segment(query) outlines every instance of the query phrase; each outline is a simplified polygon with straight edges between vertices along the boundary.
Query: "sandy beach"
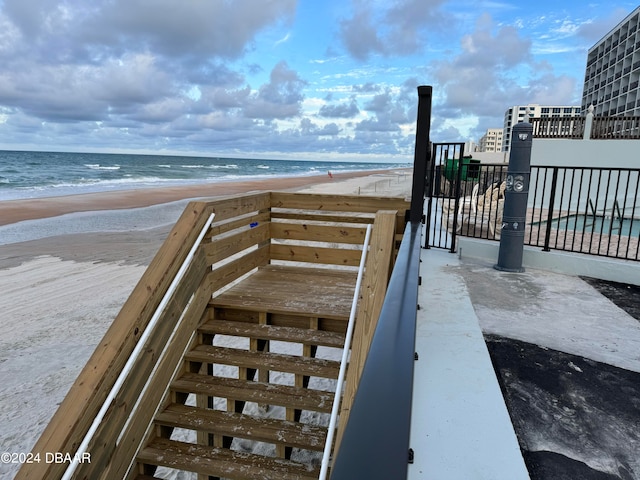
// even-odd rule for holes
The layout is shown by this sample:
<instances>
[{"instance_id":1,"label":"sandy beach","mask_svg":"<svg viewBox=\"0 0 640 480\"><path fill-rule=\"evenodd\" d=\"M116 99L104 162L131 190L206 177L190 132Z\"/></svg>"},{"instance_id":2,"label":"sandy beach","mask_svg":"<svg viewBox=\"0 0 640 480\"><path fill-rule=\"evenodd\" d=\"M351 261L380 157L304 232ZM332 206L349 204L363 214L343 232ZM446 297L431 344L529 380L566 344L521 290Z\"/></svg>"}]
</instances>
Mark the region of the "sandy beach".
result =
<instances>
[{"instance_id":1,"label":"sandy beach","mask_svg":"<svg viewBox=\"0 0 640 480\"><path fill-rule=\"evenodd\" d=\"M0 303L2 335L0 346L0 452L29 452L89 357L190 199L261 190L289 190L319 193L396 196L410 196L412 178L410 169L388 171L362 172L329 176L284 178L262 181L219 183L194 187L153 189L28 200L0 202ZM20 467L14 464L0 464L0 478L12 478Z\"/></svg>"}]
</instances>

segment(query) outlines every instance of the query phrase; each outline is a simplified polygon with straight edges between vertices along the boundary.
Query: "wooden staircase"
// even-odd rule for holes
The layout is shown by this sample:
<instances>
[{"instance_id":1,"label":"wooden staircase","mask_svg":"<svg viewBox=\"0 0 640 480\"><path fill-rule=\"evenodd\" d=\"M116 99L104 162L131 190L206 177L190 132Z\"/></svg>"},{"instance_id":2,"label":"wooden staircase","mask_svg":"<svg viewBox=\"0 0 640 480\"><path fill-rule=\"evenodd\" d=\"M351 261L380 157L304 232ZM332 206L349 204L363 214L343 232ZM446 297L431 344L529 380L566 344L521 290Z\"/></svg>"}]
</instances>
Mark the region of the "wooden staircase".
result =
<instances>
[{"instance_id":1,"label":"wooden staircase","mask_svg":"<svg viewBox=\"0 0 640 480\"><path fill-rule=\"evenodd\" d=\"M255 478L294 479L318 478L321 456L327 436L328 415L331 411L340 366L339 359L344 346L346 329L356 278L354 272L271 265L266 265L234 287L212 298L193 345L185 355L183 371L171 384L167 405L154 419L154 431L137 458L141 475L154 474L157 466L198 473L201 478L251 479Z\"/></svg>"},{"instance_id":2,"label":"wooden staircase","mask_svg":"<svg viewBox=\"0 0 640 480\"><path fill-rule=\"evenodd\" d=\"M84 440L92 462L77 464L69 478L128 479L166 478L172 471L191 472L196 479L318 479L329 423L356 283L358 266L367 224L374 225L364 277L359 293L358 312L335 444L339 446L340 432L346 422L390 274L407 203L401 199L304 195L268 192L189 205L33 450L75 452ZM23 467L16 479L62 478L68 465L36 465ZM169 286L191 248L197 248L175 292L168 297ZM118 376L124 374L128 358L135 358L132 368L112 399L105 401ZM215 213L215 222L207 227L206 219L210 212ZM163 310L157 308L162 296L168 299ZM133 357L134 346L143 348Z\"/></svg>"}]
</instances>

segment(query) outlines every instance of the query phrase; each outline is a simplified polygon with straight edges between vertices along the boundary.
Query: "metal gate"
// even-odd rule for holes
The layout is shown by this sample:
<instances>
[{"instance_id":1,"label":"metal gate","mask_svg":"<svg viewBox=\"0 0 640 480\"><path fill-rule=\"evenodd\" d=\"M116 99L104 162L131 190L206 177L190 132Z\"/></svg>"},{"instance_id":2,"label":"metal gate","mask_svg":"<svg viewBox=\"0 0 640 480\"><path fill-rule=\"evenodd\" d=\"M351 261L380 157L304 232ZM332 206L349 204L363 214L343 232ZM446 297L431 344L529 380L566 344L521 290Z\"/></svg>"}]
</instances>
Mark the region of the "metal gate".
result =
<instances>
[{"instance_id":1,"label":"metal gate","mask_svg":"<svg viewBox=\"0 0 640 480\"><path fill-rule=\"evenodd\" d=\"M425 248L443 248L455 253L457 237L461 235L492 240L499 240L501 224L501 218L499 197L504 193L499 190L505 179L507 164L481 164L479 160L473 159L471 155L465 156L464 143L434 143L432 147L431 161L428 167L425 188L426 201L425 210Z\"/></svg>"},{"instance_id":2,"label":"metal gate","mask_svg":"<svg viewBox=\"0 0 640 480\"><path fill-rule=\"evenodd\" d=\"M458 174L462 175L461 167L464 156L464 143L432 143L431 161L427 171L426 192L425 231L425 248L435 247L449 249L451 253L455 251L455 239L457 226L456 216L451 217L451 211L457 211L458 205L460 183L458 179Z\"/></svg>"}]
</instances>

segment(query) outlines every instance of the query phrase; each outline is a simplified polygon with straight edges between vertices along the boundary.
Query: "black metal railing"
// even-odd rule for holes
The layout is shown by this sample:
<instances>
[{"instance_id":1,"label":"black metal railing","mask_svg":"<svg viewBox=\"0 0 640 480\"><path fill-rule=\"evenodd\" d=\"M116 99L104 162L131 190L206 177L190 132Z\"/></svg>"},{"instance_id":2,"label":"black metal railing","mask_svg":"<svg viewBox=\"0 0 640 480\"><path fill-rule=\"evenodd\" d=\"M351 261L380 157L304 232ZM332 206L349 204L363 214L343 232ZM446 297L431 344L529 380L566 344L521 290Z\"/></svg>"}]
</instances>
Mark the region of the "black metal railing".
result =
<instances>
[{"instance_id":1,"label":"black metal railing","mask_svg":"<svg viewBox=\"0 0 640 480\"><path fill-rule=\"evenodd\" d=\"M542 247L544 251L558 250L640 261L640 169L583 167L532 166L525 244Z\"/></svg>"},{"instance_id":2,"label":"black metal railing","mask_svg":"<svg viewBox=\"0 0 640 480\"><path fill-rule=\"evenodd\" d=\"M470 157L455 158L451 152L460 152L455 147L459 144L434 144L434 158L437 164L433 167L433 179L427 203L425 247L445 248L455 253L457 239L459 235L499 241L504 203L504 194L507 164L482 164ZM442 159L439 152L447 152Z\"/></svg>"},{"instance_id":3,"label":"black metal railing","mask_svg":"<svg viewBox=\"0 0 640 480\"><path fill-rule=\"evenodd\" d=\"M364 478L372 480L405 479L408 467L415 343L423 212L425 195L427 188L431 155L429 138L432 86L420 86L418 90L419 97L411 206L405 231L395 262L376 328L371 343L345 429L331 469L331 480L348 480Z\"/></svg>"},{"instance_id":4,"label":"black metal railing","mask_svg":"<svg viewBox=\"0 0 640 480\"><path fill-rule=\"evenodd\" d=\"M405 479L408 470L415 342L421 244L420 238L423 225L419 222L409 222L406 227L390 280L378 322L340 446L335 458L331 474L331 480L344 480L363 479L374 480Z\"/></svg>"},{"instance_id":5,"label":"black metal railing","mask_svg":"<svg viewBox=\"0 0 640 480\"><path fill-rule=\"evenodd\" d=\"M558 250L636 261L640 260L640 169L583 167L532 166L524 244L541 248L545 251ZM464 171L461 165L454 175L439 175L436 167L435 182L428 203L426 239L428 247L446 248L453 252L457 249L457 237L461 236L499 241L504 207L504 193L507 164L480 164Z\"/></svg>"}]
</instances>

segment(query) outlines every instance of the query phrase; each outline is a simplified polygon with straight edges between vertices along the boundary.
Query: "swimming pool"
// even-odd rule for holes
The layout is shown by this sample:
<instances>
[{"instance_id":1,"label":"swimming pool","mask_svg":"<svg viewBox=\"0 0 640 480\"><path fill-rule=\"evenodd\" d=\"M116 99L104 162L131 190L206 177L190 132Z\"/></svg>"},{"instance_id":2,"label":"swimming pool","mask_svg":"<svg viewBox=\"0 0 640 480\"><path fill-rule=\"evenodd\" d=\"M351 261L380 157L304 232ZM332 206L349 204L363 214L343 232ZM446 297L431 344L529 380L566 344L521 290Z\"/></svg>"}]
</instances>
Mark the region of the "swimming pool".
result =
<instances>
[{"instance_id":1,"label":"swimming pool","mask_svg":"<svg viewBox=\"0 0 640 480\"><path fill-rule=\"evenodd\" d=\"M611 217L596 216L580 214L573 214L566 216L551 220L551 225L553 229L575 231L589 233L598 233L637 237L640 237L640 218L625 218L621 221L618 219L614 219L612 228L611 226ZM533 224L545 228L548 222L544 221Z\"/></svg>"}]
</instances>

